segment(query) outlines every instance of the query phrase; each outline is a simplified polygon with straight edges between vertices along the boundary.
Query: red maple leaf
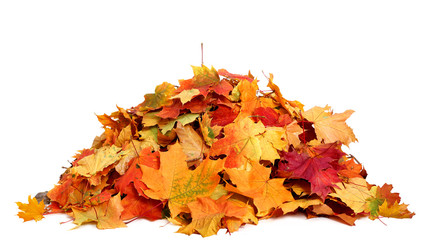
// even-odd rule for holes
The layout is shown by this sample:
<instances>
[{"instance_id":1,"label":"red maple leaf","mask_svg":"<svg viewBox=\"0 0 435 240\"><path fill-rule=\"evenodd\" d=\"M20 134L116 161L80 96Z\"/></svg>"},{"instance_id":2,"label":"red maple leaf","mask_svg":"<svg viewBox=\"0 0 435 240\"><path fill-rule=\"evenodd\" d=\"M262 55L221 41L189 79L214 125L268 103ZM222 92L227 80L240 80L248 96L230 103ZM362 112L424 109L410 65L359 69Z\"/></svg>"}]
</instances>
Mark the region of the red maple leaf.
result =
<instances>
[{"instance_id":1,"label":"red maple leaf","mask_svg":"<svg viewBox=\"0 0 435 240\"><path fill-rule=\"evenodd\" d=\"M340 180L335 169L330 164L334 159L328 156L324 157L324 156L317 155L311 158L307 153L303 152L300 154L294 151L290 152L284 152L281 160L278 166L279 171L287 172L291 173L291 178L301 178L306 180L311 183L311 192L316 194L325 199L327 194L331 192L331 187L334 187L336 182L339 182Z\"/></svg>"},{"instance_id":2,"label":"red maple leaf","mask_svg":"<svg viewBox=\"0 0 435 240\"><path fill-rule=\"evenodd\" d=\"M267 127L270 126L278 126L278 120L280 116L279 115L275 110L269 107L265 108L263 107L259 107L254 110L253 115L255 116L254 118L257 122L260 121Z\"/></svg>"}]
</instances>

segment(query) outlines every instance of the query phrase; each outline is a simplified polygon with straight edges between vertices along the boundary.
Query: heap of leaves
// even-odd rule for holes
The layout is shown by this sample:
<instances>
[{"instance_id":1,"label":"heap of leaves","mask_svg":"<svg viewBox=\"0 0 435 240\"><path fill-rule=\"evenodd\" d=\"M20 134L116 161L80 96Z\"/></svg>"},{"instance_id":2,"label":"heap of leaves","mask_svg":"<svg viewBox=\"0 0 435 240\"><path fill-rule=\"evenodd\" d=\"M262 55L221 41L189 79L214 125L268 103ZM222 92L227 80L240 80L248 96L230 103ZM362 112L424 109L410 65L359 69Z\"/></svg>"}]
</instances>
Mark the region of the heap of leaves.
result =
<instances>
[{"instance_id":1,"label":"heap of leaves","mask_svg":"<svg viewBox=\"0 0 435 240\"><path fill-rule=\"evenodd\" d=\"M401 201L398 193L391 193L392 185L385 184L381 187L369 184L365 179L367 175L361 164L351 155L344 153L341 147L357 140L352 130L345 122L353 112L333 113L330 107L314 107L305 111L301 102L286 100L270 74L268 86L270 90L260 92L256 80L251 74L245 75L232 74L223 69L218 71L202 66L193 68L194 78L179 81L179 87L166 82L156 86L154 94L146 94L144 102L130 109L119 108L117 112L97 116L104 129L104 133L94 139L92 147L79 151L71 165L61 176L59 183L46 194L52 202L47 206L29 197L29 204L17 203L22 211L18 215L25 220L39 220L47 213L66 213L71 216L77 226L89 222L95 222L98 229L125 227L127 222L140 218L152 220L164 218L182 227L177 232L188 234L198 233L205 237L216 234L221 227L232 233L245 223L257 224L258 220L301 211L309 217L326 216L338 219L346 224L353 225L358 216L367 216L372 220L380 217L409 218L414 216Z\"/></svg>"}]
</instances>

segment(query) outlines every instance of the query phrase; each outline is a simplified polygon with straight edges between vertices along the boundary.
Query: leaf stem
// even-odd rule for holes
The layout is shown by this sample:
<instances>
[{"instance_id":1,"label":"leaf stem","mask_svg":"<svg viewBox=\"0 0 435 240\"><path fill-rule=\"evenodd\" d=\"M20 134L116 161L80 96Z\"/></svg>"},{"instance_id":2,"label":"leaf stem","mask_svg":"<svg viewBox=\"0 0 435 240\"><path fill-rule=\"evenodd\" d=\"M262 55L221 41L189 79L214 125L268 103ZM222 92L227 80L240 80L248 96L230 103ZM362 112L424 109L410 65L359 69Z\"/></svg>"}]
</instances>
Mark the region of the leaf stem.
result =
<instances>
[{"instance_id":1,"label":"leaf stem","mask_svg":"<svg viewBox=\"0 0 435 240\"><path fill-rule=\"evenodd\" d=\"M132 135L130 136L131 142L131 143L137 155L137 157L140 157L138 152L134 144Z\"/></svg>"},{"instance_id":2,"label":"leaf stem","mask_svg":"<svg viewBox=\"0 0 435 240\"><path fill-rule=\"evenodd\" d=\"M201 41L201 66L205 65L204 64L203 57L203 44Z\"/></svg>"}]
</instances>

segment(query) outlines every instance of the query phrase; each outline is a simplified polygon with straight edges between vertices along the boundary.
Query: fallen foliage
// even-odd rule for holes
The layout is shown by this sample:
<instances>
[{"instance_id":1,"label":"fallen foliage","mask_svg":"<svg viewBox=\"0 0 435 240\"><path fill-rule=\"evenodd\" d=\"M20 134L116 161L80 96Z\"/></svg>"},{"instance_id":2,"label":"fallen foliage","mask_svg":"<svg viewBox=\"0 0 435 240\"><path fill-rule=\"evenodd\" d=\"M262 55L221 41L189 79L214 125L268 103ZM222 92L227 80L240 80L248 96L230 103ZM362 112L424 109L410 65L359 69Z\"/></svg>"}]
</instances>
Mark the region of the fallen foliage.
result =
<instances>
[{"instance_id":1,"label":"fallen foliage","mask_svg":"<svg viewBox=\"0 0 435 240\"><path fill-rule=\"evenodd\" d=\"M381 187L366 182L366 171L355 157L342 151L342 146L357 141L352 129L345 122L354 113L351 109L341 113L334 113L329 106L306 109L300 102L286 100L270 74L268 86L270 90L259 90L256 78L250 74L246 75L233 74L223 69L217 71L212 67L193 67L194 78L179 81L179 87L166 82L157 86L154 93L146 94L143 103L129 109L118 107L118 111L96 116L104 129L103 134L95 138L91 147L79 151L71 165L62 175L57 185L46 194L51 202L47 207L29 196L29 204L17 203L21 212L17 215L25 220L42 220L44 214L65 213L72 217L77 227L84 223L95 222L98 229L125 227L128 222L140 218L152 220L164 218L180 226L178 232L188 234L199 233L204 237L216 234L222 228L231 233L238 230L243 224L257 224L258 220L298 212L305 212L308 217L327 216L351 225L362 215L376 220L380 217L409 218L414 216L401 201L399 194L391 192L393 186L385 184Z\"/></svg>"}]
</instances>

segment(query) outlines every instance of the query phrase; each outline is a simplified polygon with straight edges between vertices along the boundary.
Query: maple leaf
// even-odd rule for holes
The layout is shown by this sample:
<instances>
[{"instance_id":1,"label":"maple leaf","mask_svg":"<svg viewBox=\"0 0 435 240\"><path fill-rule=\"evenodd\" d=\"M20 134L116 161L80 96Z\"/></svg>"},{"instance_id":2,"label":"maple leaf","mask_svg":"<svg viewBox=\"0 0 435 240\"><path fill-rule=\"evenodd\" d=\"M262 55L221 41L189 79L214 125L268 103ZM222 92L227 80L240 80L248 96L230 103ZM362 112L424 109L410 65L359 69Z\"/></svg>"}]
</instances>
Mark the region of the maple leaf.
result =
<instances>
[{"instance_id":1,"label":"maple leaf","mask_svg":"<svg viewBox=\"0 0 435 240\"><path fill-rule=\"evenodd\" d=\"M236 185L236 187L227 184L227 190L238 193L253 199L254 204L258 210L257 216L264 216L268 214L271 209L278 208L283 203L289 201L293 201L294 199L290 191L287 190L283 185L285 178L270 178L271 168L267 168L258 163L259 162L251 161L252 168L249 170L241 170L233 168L225 168L225 172L229 175L232 183Z\"/></svg>"},{"instance_id":2,"label":"maple leaf","mask_svg":"<svg viewBox=\"0 0 435 240\"><path fill-rule=\"evenodd\" d=\"M203 155L208 153L208 148L199 134L194 130L192 126L188 125L184 126L179 122L175 131L176 132L182 148L187 157L186 161L190 161L201 160L203 159Z\"/></svg>"},{"instance_id":3,"label":"maple leaf","mask_svg":"<svg viewBox=\"0 0 435 240\"><path fill-rule=\"evenodd\" d=\"M261 156L261 147L258 135L264 132L266 127L261 123L254 123L249 117L228 125L224 129L225 137L217 141L211 146L210 153L211 156L217 156L223 154L227 156L225 160L225 167L229 168L245 166L248 160L259 161Z\"/></svg>"},{"instance_id":4,"label":"maple leaf","mask_svg":"<svg viewBox=\"0 0 435 240\"><path fill-rule=\"evenodd\" d=\"M114 129L120 129L120 123L119 123L106 114L102 114L104 115L97 115L97 117L99 121L105 128L108 127Z\"/></svg>"},{"instance_id":5,"label":"maple leaf","mask_svg":"<svg viewBox=\"0 0 435 240\"><path fill-rule=\"evenodd\" d=\"M370 214L369 219L375 219L379 217L379 216L401 218L412 218L414 214L410 212L407 208L408 205L404 204L399 204L401 199L398 193L392 193L391 191L393 187L389 184L385 184L381 187L373 186L370 190L372 197L367 199L368 205L366 209Z\"/></svg>"},{"instance_id":6,"label":"maple leaf","mask_svg":"<svg viewBox=\"0 0 435 240\"><path fill-rule=\"evenodd\" d=\"M276 125L280 123L278 121L279 117L279 114L273 109L269 107L266 108L262 107L258 107L253 111L254 119L256 119L256 121L261 121L266 127L271 126L278 126Z\"/></svg>"},{"instance_id":7,"label":"maple leaf","mask_svg":"<svg viewBox=\"0 0 435 240\"><path fill-rule=\"evenodd\" d=\"M176 122L180 123L183 126L192 122L196 120L199 116L199 114L193 113L187 113L189 114L184 114L178 117L176 118L178 119L171 120L167 122L166 123L166 124L161 127L162 133L162 134L166 134L166 133L174 128Z\"/></svg>"},{"instance_id":8,"label":"maple leaf","mask_svg":"<svg viewBox=\"0 0 435 240\"><path fill-rule=\"evenodd\" d=\"M133 135L132 133L131 126L129 125L122 129L120 133L118 135L115 141L114 145L121 148L126 142L129 142Z\"/></svg>"},{"instance_id":9,"label":"maple leaf","mask_svg":"<svg viewBox=\"0 0 435 240\"><path fill-rule=\"evenodd\" d=\"M172 84L165 82L161 84L157 86L156 86L154 94L146 94L145 96L145 100L141 105L141 109L145 110L152 109L157 109L161 107L166 106L172 103L171 99L169 99L173 96L175 89L175 88Z\"/></svg>"},{"instance_id":10,"label":"maple leaf","mask_svg":"<svg viewBox=\"0 0 435 240\"><path fill-rule=\"evenodd\" d=\"M170 211L173 217L177 216L181 211L185 211L189 202L193 201L198 197L203 197L210 196L219 182L220 178L218 174L222 169L223 162L219 160L214 161L207 158L194 170L189 170L186 161L186 157L180 144L177 142L169 148L168 152L160 152L160 158L161 164L158 170L140 164L143 174L142 180L148 188L143 190L144 194L153 199L164 201L168 201Z\"/></svg>"},{"instance_id":11,"label":"maple leaf","mask_svg":"<svg viewBox=\"0 0 435 240\"><path fill-rule=\"evenodd\" d=\"M259 136L261 151L261 160L267 160L273 163L275 159L279 159L280 157L278 151L284 151L285 147L287 146L287 142L285 140L285 131L283 128L277 127L270 127L266 128L264 133Z\"/></svg>"},{"instance_id":12,"label":"maple leaf","mask_svg":"<svg viewBox=\"0 0 435 240\"><path fill-rule=\"evenodd\" d=\"M215 111L209 112L211 118L211 126L215 126L216 125L221 126L225 126L231 123L236 119L238 115L238 111L227 106L221 105L219 105L217 109Z\"/></svg>"},{"instance_id":13,"label":"maple leaf","mask_svg":"<svg viewBox=\"0 0 435 240\"><path fill-rule=\"evenodd\" d=\"M194 73L193 82L193 87L199 87L206 86L218 83L220 80L220 78L217 71L212 66L210 70L209 68L203 65L200 67L196 66L192 66L192 68Z\"/></svg>"},{"instance_id":14,"label":"maple leaf","mask_svg":"<svg viewBox=\"0 0 435 240\"><path fill-rule=\"evenodd\" d=\"M397 201L393 203L395 204L389 205L387 201L386 201L381 205L379 207L379 215L384 216L382 217L399 218L411 218L416 214L411 212L407 209L408 205L406 204L399 204Z\"/></svg>"},{"instance_id":15,"label":"maple leaf","mask_svg":"<svg viewBox=\"0 0 435 240\"><path fill-rule=\"evenodd\" d=\"M141 218L145 218L149 220L156 220L162 218L162 213L163 205L161 201L156 200L152 199L148 199L144 197L139 195L136 186L135 188L131 182L124 190L124 192L126 195L121 201L122 206L123 210L121 214L121 219L126 220L131 219L136 217Z\"/></svg>"},{"instance_id":16,"label":"maple leaf","mask_svg":"<svg viewBox=\"0 0 435 240\"><path fill-rule=\"evenodd\" d=\"M222 80L212 87L211 90L220 95L227 97L229 97L229 93L233 90L233 86L226 80Z\"/></svg>"},{"instance_id":17,"label":"maple leaf","mask_svg":"<svg viewBox=\"0 0 435 240\"><path fill-rule=\"evenodd\" d=\"M285 124L284 130L285 128L286 139L288 143L288 145L293 145L293 147L297 147L301 142L299 138L299 135L303 133L303 129L300 127L296 121L292 121L292 122L286 125Z\"/></svg>"},{"instance_id":18,"label":"maple leaf","mask_svg":"<svg viewBox=\"0 0 435 240\"><path fill-rule=\"evenodd\" d=\"M136 140L131 141L127 144L128 143L124 144L123 149L124 154L121 158L115 165L115 169L120 175L124 175L128 169L131 161L137 157L143 157L153 151L157 151L157 155L160 147L157 143L157 128L151 128L149 129L142 129L140 132L141 138L140 136L140 141ZM153 161L157 164L158 164L158 161Z\"/></svg>"},{"instance_id":19,"label":"maple leaf","mask_svg":"<svg viewBox=\"0 0 435 240\"><path fill-rule=\"evenodd\" d=\"M105 202L98 205L83 209L78 207L72 207L72 210L74 218L74 222L78 227L84 223L91 222L97 222L97 228L102 229L110 229L112 228L127 227L121 219L121 215L123 208L121 202L120 193L115 196L110 198L110 200Z\"/></svg>"},{"instance_id":20,"label":"maple leaf","mask_svg":"<svg viewBox=\"0 0 435 240\"><path fill-rule=\"evenodd\" d=\"M203 114L200 122L199 122L202 135L205 142L208 146L212 146L212 145L216 140L217 142L216 136L218 136L222 129L222 127L220 126L212 126L211 122L213 121L210 118L208 113L204 113L206 114Z\"/></svg>"},{"instance_id":21,"label":"maple leaf","mask_svg":"<svg viewBox=\"0 0 435 240\"><path fill-rule=\"evenodd\" d=\"M91 177L97 173L97 172L101 171L106 167L118 161L124 153L120 150L122 149L115 146L107 147L103 147L97 150L96 153L85 157L77 162L77 166L71 169L72 173L76 173L83 176L87 177Z\"/></svg>"},{"instance_id":22,"label":"maple leaf","mask_svg":"<svg viewBox=\"0 0 435 240\"><path fill-rule=\"evenodd\" d=\"M228 72L226 69L219 69L218 72L218 74L227 78L242 80L247 80L251 82L255 79L249 71L248 75L233 74Z\"/></svg>"},{"instance_id":23,"label":"maple leaf","mask_svg":"<svg viewBox=\"0 0 435 240\"><path fill-rule=\"evenodd\" d=\"M296 115L299 111L303 111L303 107L304 105L297 101L289 101L287 100L283 97L279 87L277 85L273 83L273 74L270 74L269 81L267 86L274 92L274 99L278 102L279 102L282 107L287 110L287 112L291 115Z\"/></svg>"},{"instance_id":24,"label":"maple leaf","mask_svg":"<svg viewBox=\"0 0 435 240\"><path fill-rule=\"evenodd\" d=\"M339 141L347 146L352 142L357 141L352 129L344 122L353 114L354 110L348 110L343 113L336 114L332 114L329 106L322 108L316 106L304 112L302 112L302 116L309 121L313 122L316 134L319 140L321 139L325 141L325 143L332 143L336 141Z\"/></svg>"},{"instance_id":25,"label":"maple leaf","mask_svg":"<svg viewBox=\"0 0 435 240\"><path fill-rule=\"evenodd\" d=\"M60 180L58 185L57 185L47 193L47 195L51 201L52 202L57 202L60 206L61 207L66 206L69 200L69 195L73 190L72 185L73 187L74 182L72 178L71 174L65 174Z\"/></svg>"},{"instance_id":26,"label":"maple leaf","mask_svg":"<svg viewBox=\"0 0 435 240\"><path fill-rule=\"evenodd\" d=\"M31 198L30 194L28 197L28 203L16 202L16 203L18 207L21 212L20 212L16 215L21 218L25 221L35 220L36 221L42 220L44 218L43 214L45 213L45 206L43 201L38 202L36 198Z\"/></svg>"},{"instance_id":27,"label":"maple leaf","mask_svg":"<svg viewBox=\"0 0 435 240\"><path fill-rule=\"evenodd\" d=\"M283 152L283 160L280 161L279 166L280 171L292 172L291 177L294 178L300 178L308 180L311 184L311 189L312 193L315 193L324 199L331 191L331 187L337 186L334 184L340 181L337 175L337 171L333 169L330 163L333 159L330 157L325 157L319 156L311 157L304 152L300 154L296 152L292 151L293 152Z\"/></svg>"},{"instance_id":28,"label":"maple leaf","mask_svg":"<svg viewBox=\"0 0 435 240\"><path fill-rule=\"evenodd\" d=\"M242 205L238 205L235 201L228 200L228 196L224 196L216 200L209 198L199 198L195 201L189 203L188 206L191 212L192 222L187 225L180 228L177 232L184 233L189 235L197 231L203 237L214 235L218 232L219 229L223 227L221 220L225 217L241 219L256 222L256 217L249 213L249 208Z\"/></svg>"},{"instance_id":29,"label":"maple leaf","mask_svg":"<svg viewBox=\"0 0 435 240\"><path fill-rule=\"evenodd\" d=\"M147 188L141 180L143 175L141 170L140 165L144 165L154 169L158 169L160 164L159 156L160 152L157 151L152 153L150 148L143 148L139 154L139 157L134 158L131 162L130 160L128 170L124 174L117 179L115 183L115 188L121 193L125 193L128 189L131 182L138 192L142 192L141 189Z\"/></svg>"},{"instance_id":30,"label":"maple leaf","mask_svg":"<svg viewBox=\"0 0 435 240\"><path fill-rule=\"evenodd\" d=\"M186 104L184 103L188 102L194 97L200 94L200 91L197 89L191 89L187 90L184 90L180 93L170 98L171 99L179 98L182 104Z\"/></svg>"},{"instance_id":31,"label":"maple leaf","mask_svg":"<svg viewBox=\"0 0 435 240\"><path fill-rule=\"evenodd\" d=\"M254 110L259 107L259 100L257 97L257 92L259 88L256 80L251 82L247 80L241 80L236 87L238 92L239 92L238 97L240 100L240 105L241 107L240 112L237 117L235 121L240 121L253 115Z\"/></svg>"},{"instance_id":32,"label":"maple leaf","mask_svg":"<svg viewBox=\"0 0 435 240\"><path fill-rule=\"evenodd\" d=\"M328 194L331 196L340 198L341 200L357 214L363 212L368 206L367 198L368 199L374 196L372 194L369 190L368 185L365 179L361 178L350 178L346 184L346 182L338 183L336 188L334 186L335 193Z\"/></svg>"}]
</instances>

